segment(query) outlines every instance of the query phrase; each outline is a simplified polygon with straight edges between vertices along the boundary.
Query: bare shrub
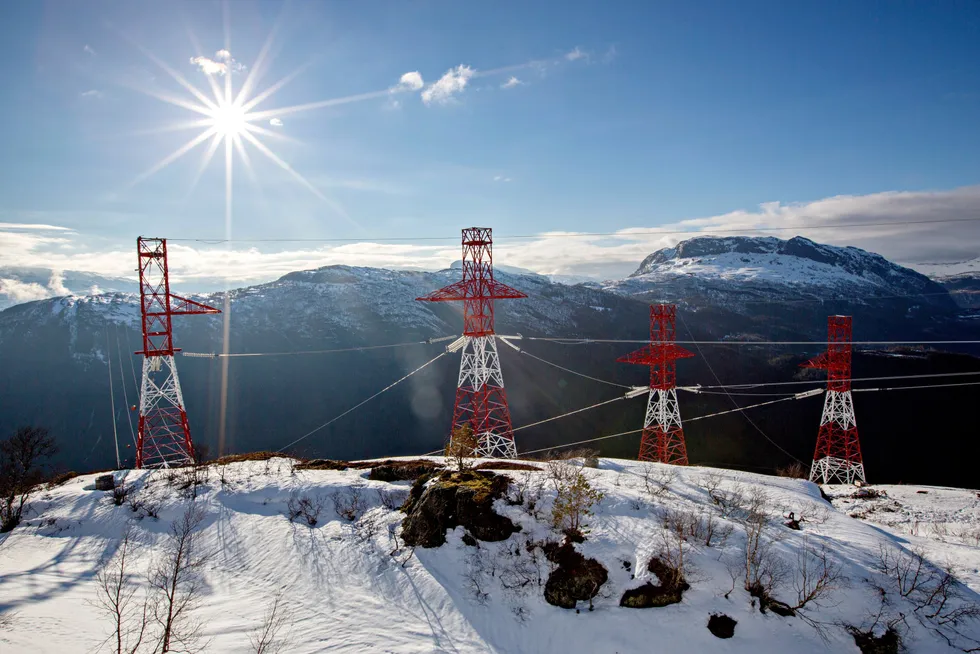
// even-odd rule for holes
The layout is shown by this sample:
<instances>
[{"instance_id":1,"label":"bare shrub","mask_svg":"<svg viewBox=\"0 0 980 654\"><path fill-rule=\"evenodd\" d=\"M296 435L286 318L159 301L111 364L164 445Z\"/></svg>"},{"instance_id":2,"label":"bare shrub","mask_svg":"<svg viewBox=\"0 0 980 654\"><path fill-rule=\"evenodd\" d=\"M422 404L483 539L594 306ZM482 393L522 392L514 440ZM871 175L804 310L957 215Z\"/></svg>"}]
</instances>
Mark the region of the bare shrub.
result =
<instances>
[{"instance_id":1,"label":"bare shrub","mask_svg":"<svg viewBox=\"0 0 980 654\"><path fill-rule=\"evenodd\" d=\"M365 504L360 486L352 485L343 490L332 493L331 498L336 514L349 522L355 522L363 512L365 508Z\"/></svg>"},{"instance_id":2,"label":"bare shrub","mask_svg":"<svg viewBox=\"0 0 980 654\"><path fill-rule=\"evenodd\" d=\"M691 513L672 509L664 510L659 546L657 550L657 557L669 572L670 578L660 580L661 585L673 588L679 587L685 582L687 561L686 556L690 546L688 541L691 531L699 531L699 518Z\"/></svg>"},{"instance_id":3,"label":"bare shrub","mask_svg":"<svg viewBox=\"0 0 980 654\"><path fill-rule=\"evenodd\" d=\"M776 586L784 581L788 573L788 566L775 554L774 544L781 539L781 533L772 529L769 518L772 506L767 494L759 489L754 489L748 496L739 516L739 520L745 532L745 539L743 545L743 579L745 589L760 600L761 606L764 609Z\"/></svg>"},{"instance_id":4,"label":"bare shrub","mask_svg":"<svg viewBox=\"0 0 980 654\"><path fill-rule=\"evenodd\" d=\"M708 494L712 499L714 501L715 496L721 487L723 480L723 476L718 472L713 470L704 472L699 476L699 484Z\"/></svg>"},{"instance_id":5,"label":"bare shrub","mask_svg":"<svg viewBox=\"0 0 980 654\"><path fill-rule=\"evenodd\" d=\"M669 493L672 485L676 482L677 474L676 470L672 466L666 465L656 465L648 463L643 466L642 475L646 491L653 497L662 497Z\"/></svg>"},{"instance_id":6,"label":"bare shrub","mask_svg":"<svg viewBox=\"0 0 980 654\"><path fill-rule=\"evenodd\" d=\"M553 504L551 519L553 527L566 533L584 534L587 529L585 521L592 513L591 508L603 499L604 494L592 487L590 478L586 475L582 468L566 461L550 461L548 467L550 478L557 494Z\"/></svg>"},{"instance_id":7,"label":"bare shrub","mask_svg":"<svg viewBox=\"0 0 980 654\"><path fill-rule=\"evenodd\" d=\"M479 440L472 427L469 423L465 423L453 428L449 443L446 447L444 454L452 463L458 472L469 468L469 459L475 456L475 452L479 445Z\"/></svg>"},{"instance_id":8,"label":"bare shrub","mask_svg":"<svg viewBox=\"0 0 980 654\"><path fill-rule=\"evenodd\" d=\"M308 526L313 527L317 525L325 503L323 498L319 495L310 496L293 494L287 502L287 516L291 522L301 518Z\"/></svg>"},{"instance_id":9,"label":"bare shrub","mask_svg":"<svg viewBox=\"0 0 980 654\"><path fill-rule=\"evenodd\" d=\"M499 576L502 588L518 595L524 595L533 588L543 586L542 564L544 560L540 553L540 549L529 544L528 540L522 542L515 543L505 551L509 556L501 557L500 572Z\"/></svg>"},{"instance_id":10,"label":"bare shrub","mask_svg":"<svg viewBox=\"0 0 980 654\"><path fill-rule=\"evenodd\" d=\"M464 587L472 598L481 605L487 605L490 599L489 588L489 578L496 577L497 565L496 558L484 548L479 548L469 554L466 560L466 567L463 574L464 578Z\"/></svg>"},{"instance_id":11,"label":"bare shrub","mask_svg":"<svg viewBox=\"0 0 980 654\"><path fill-rule=\"evenodd\" d=\"M711 497L723 518L744 518L749 508L747 505L749 500L744 487L740 482L735 481L729 489L723 490L719 488L714 490L711 494Z\"/></svg>"},{"instance_id":12,"label":"bare shrub","mask_svg":"<svg viewBox=\"0 0 980 654\"><path fill-rule=\"evenodd\" d=\"M807 479L808 476L807 471L800 462L794 462L777 468L776 471L777 476L786 478L803 479Z\"/></svg>"},{"instance_id":13,"label":"bare shrub","mask_svg":"<svg viewBox=\"0 0 980 654\"><path fill-rule=\"evenodd\" d=\"M0 443L0 533L9 532L19 524L30 497L35 489L44 479L43 462L55 454L57 449L53 439L47 429L35 427L21 427L11 436Z\"/></svg>"},{"instance_id":14,"label":"bare shrub","mask_svg":"<svg viewBox=\"0 0 980 654\"><path fill-rule=\"evenodd\" d=\"M578 448L564 451L560 458L564 460L581 459L582 466L595 469L599 467L599 451L591 448Z\"/></svg>"},{"instance_id":15,"label":"bare shrub","mask_svg":"<svg viewBox=\"0 0 980 654\"><path fill-rule=\"evenodd\" d=\"M265 616L262 625L249 634L251 650L254 654L278 654L284 651L288 645L287 639L280 634L290 621L290 615L285 609L282 592L278 592L274 598Z\"/></svg>"},{"instance_id":16,"label":"bare shrub","mask_svg":"<svg viewBox=\"0 0 980 654\"><path fill-rule=\"evenodd\" d=\"M97 599L92 602L93 606L112 621L113 631L103 644L112 643L112 650L118 654L135 654L140 648L147 633L149 608L145 598L141 601L137 601L136 596L138 586L130 564L138 549L139 543L131 529L127 527L113 556L103 561L96 575L97 587Z\"/></svg>"},{"instance_id":17,"label":"bare shrub","mask_svg":"<svg viewBox=\"0 0 980 654\"><path fill-rule=\"evenodd\" d=\"M398 509L404 502L406 498L405 493L399 493L383 489L379 489L377 492L381 506L390 511Z\"/></svg>"},{"instance_id":18,"label":"bare shrub","mask_svg":"<svg viewBox=\"0 0 980 654\"><path fill-rule=\"evenodd\" d=\"M544 477L531 471L525 471L519 475L515 475L509 489L510 493L509 503L519 506L529 515L536 519L540 519L540 509L539 505L544 489Z\"/></svg>"},{"instance_id":19,"label":"bare shrub","mask_svg":"<svg viewBox=\"0 0 980 654\"><path fill-rule=\"evenodd\" d=\"M137 514L137 518L150 517L158 519L159 503L150 500L144 499L142 491L138 493L131 490L127 496L127 504L132 511Z\"/></svg>"},{"instance_id":20,"label":"bare shrub","mask_svg":"<svg viewBox=\"0 0 980 654\"><path fill-rule=\"evenodd\" d=\"M200 601L204 586L202 571L209 556L197 546L196 531L205 517L203 510L192 503L172 525L161 554L151 567L148 578L151 593L150 613L159 630L157 637L156 650L162 653L174 650L184 652L204 651L206 644L201 644L201 624L192 620L191 613Z\"/></svg>"},{"instance_id":21,"label":"bare shrub","mask_svg":"<svg viewBox=\"0 0 980 654\"><path fill-rule=\"evenodd\" d=\"M797 594L797 601L793 607L793 611L800 611L810 607L820 607L830 595L849 582L842 573L841 565L832 558L826 546L816 549L811 546L808 538L804 538L803 546L797 550L796 568L793 572L793 587Z\"/></svg>"},{"instance_id":22,"label":"bare shrub","mask_svg":"<svg viewBox=\"0 0 980 654\"><path fill-rule=\"evenodd\" d=\"M711 513L706 511L698 516L696 520L692 523L689 529L690 536L702 543L707 547L711 547L716 545L723 546L734 531L732 525L722 521L717 518Z\"/></svg>"}]
</instances>

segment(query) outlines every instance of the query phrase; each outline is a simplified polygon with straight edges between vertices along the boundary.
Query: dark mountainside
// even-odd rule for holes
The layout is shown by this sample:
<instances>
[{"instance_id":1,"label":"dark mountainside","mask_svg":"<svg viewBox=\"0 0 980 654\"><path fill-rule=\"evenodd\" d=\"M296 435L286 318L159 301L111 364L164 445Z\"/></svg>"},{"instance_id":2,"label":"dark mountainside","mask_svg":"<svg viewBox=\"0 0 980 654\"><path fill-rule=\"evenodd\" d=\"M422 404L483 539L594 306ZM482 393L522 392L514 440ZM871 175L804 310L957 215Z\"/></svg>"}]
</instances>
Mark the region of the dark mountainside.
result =
<instances>
[{"instance_id":1,"label":"dark mountainside","mask_svg":"<svg viewBox=\"0 0 980 654\"><path fill-rule=\"evenodd\" d=\"M937 285L918 274L858 250L767 239L694 239L648 257L634 277L602 287L557 285L540 276L497 274L501 281L527 292L529 299L497 302L497 333L640 340L648 337L648 302L668 297L679 304L678 339L824 340L828 313L855 316L855 340L975 338L976 327ZM61 298L15 306L0 313L0 434L26 423L48 426L62 446L61 466L78 469L109 467L114 464L106 358L106 338L112 359L120 444L132 443L123 389L135 405L140 360L130 355L139 343L138 300L132 295L118 294L84 298ZM427 273L335 266L288 274L276 282L231 291L231 352L288 352L396 343L461 333L461 306L415 302L413 298L458 279L458 271ZM225 452L280 449L438 354L445 343L370 351L230 359ZM921 392L856 393L855 404L869 479L972 486L962 409L976 396L973 386ZM440 448L450 419L459 358L450 354L385 394L292 448L296 454L346 459L420 453ZM515 427L618 396L624 391L560 371L499 345ZM680 385L734 383L820 378L797 365L823 348L704 345L696 358L679 362ZM685 424L691 462L769 471L791 461L738 413ZM645 401L638 397L517 433L518 448L525 451L641 427ZM564 345L526 340L519 343L527 352L580 372L622 384L645 384L647 369L614 362L639 344ZM222 359L177 358L194 439L218 451ZM784 450L808 463L812 455L823 398L809 398L749 411L750 419ZM880 351L855 354L854 374L858 377L980 370L980 361L964 354ZM221 352L222 317L190 316L175 321L175 340L187 352ZM681 411L685 419L775 398L681 393ZM909 455L914 439L943 435L943 465L927 466ZM598 442L605 455L635 457L639 435ZM799 392L810 385L741 390L746 393ZM873 387L931 383L909 380L858 384ZM731 273L733 255L747 272ZM123 445L123 458L132 461L132 447ZM681 265L694 274L670 272ZM207 300L221 307L219 295Z\"/></svg>"}]
</instances>

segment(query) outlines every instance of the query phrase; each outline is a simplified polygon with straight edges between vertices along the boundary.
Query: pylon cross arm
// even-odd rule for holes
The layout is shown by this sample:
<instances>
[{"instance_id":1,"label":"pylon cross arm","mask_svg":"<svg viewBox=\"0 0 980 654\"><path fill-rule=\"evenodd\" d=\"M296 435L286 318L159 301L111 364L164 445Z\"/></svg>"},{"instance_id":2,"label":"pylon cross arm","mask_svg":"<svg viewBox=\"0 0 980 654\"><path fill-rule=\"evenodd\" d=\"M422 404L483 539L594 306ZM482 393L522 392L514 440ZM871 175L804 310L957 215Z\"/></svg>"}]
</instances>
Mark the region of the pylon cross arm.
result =
<instances>
[{"instance_id":1,"label":"pylon cross arm","mask_svg":"<svg viewBox=\"0 0 980 654\"><path fill-rule=\"evenodd\" d=\"M618 362L635 364L640 365L651 365L667 361L671 361L683 358L690 358L695 356L693 353L682 347L672 344L651 344L617 359Z\"/></svg>"},{"instance_id":2,"label":"pylon cross arm","mask_svg":"<svg viewBox=\"0 0 980 654\"><path fill-rule=\"evenodd\" d=\"M170 313L174 315L187 315L218 314L222 312L214 307L172 294L170 294L171 304L171 308Z\"/></svg>"}]
</instances>

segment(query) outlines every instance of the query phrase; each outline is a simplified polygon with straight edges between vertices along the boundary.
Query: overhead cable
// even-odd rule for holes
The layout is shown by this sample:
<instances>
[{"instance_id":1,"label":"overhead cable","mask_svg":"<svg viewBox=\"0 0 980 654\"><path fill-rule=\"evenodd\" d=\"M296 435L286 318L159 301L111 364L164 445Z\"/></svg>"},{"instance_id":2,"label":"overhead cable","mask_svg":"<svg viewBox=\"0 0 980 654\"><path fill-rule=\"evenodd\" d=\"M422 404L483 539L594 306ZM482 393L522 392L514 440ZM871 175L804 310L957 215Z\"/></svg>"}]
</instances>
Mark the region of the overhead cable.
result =
<instances>
[{"instance_id":1,"label":"overhead cable","mask_svg":"<svg viewBox=\"0 0 980 654\"><path fill-rule=\"evenodd\" d=\"M276 451L280 453L285 451L289 448L321 430L352 412L425 368L447 354L447 351L443 351L435 357L379 391L342 413L305 434Z\"/></svg>"},{"instance_id":2,"label":"overhead cable","mask_svg":"<svg viewBox=\"0 0 980 654\"><path fill-rule=\"evenodd\" d=\"M310 355L362 351L394 348L412 345L421 345L438 343L456 338L456 335L428 339L421 341L415 341L392 344L317 350L274 352L234 353L213 353L181 352L182 356L196 358L238 358L245 357L278 356Z\"/></svg>"}]
</instances>

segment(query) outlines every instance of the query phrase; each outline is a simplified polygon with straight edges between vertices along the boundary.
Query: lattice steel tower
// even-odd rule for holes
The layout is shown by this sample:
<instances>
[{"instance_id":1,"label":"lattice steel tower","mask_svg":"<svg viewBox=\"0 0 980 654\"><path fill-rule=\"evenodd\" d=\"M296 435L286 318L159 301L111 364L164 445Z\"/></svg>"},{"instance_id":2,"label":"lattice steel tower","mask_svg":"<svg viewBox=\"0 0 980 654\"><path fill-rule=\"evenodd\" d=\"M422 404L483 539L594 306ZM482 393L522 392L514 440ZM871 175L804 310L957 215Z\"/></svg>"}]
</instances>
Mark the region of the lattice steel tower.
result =
<instances>
[{"instance_id":1,"label":"lattice steel tower","mask_svg":"<svg viewBox=\"0 0 980 654\"><path fill-rule=\"evenodd\" d=\"M638 459L642 461L654 461L678 465L689 465L676 391L676 359L694 357L693 353L675 344L676 304L657 304L650 307L650 345L618 359L619 362L650 366L650 391Z\"/></svg>"},{"instance_id":2,"label":"lattice steel tower","mask_svg":"<svg viewBox=\"0 0 980 654\"><path fill-rule=\"evenodd\" d=\"M143 349L136 353L144 355L139 410L139 421L135 468L166 468L193 463L194 449L173 354L180 349L173 348L172 317L176 315L205 314L221 313L218 309L170 293L166 239L139 237L137 241L140 281Z\"/></svg>"},{"instance_id":3,"label":"lattice steel tower","mask_svg":"<svg viewBox=\"0 0 980 654\"><path fill-rule=\"evenodd\" d=\"M492 229L473 227L462 229L462 280L416 300L432 302L463 301L464 329L461 346L462 353L450 439L455 428L468 423L479 440L473 456L486 457L514 458L517 454L494 332L494 300L503 299L526 298L526 294L494 280L492 261Z\"/></svg>"},{"instance_id":4,"label":"lattice steel tower","mask_svg":"<svg viewBox=\"0 0 980 654\"><path fill-rule=\"evenodd\" d=\"M828 383L814 457L809 477L810 481L827 484L837 482L849 484L866 481L859 441L851 390L851 358L852 318L848 316L828 316L828 351L805 363L802 367L828 370Z\"/></svg>"}]
</instances>

